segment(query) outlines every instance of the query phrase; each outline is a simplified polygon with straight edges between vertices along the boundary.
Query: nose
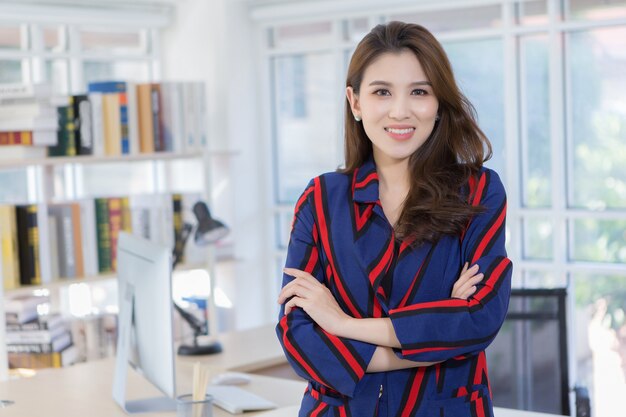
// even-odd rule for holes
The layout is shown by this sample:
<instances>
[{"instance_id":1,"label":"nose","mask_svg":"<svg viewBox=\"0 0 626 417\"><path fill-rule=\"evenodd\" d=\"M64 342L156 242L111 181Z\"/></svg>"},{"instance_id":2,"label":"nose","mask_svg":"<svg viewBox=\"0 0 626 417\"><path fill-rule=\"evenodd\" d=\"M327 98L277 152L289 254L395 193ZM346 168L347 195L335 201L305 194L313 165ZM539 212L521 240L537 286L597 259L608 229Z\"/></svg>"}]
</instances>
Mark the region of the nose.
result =
<instances>
[{"instance_id":1,"label":"nose","mask_svg":"<svg viewBox=\"0 0 626 417\"><path fill-rule=\"evenodd\" d=\"M409 105L408 100L404 97L399 96L394 97L390 107L388 116L392 119L399 120L407 119L410 115Z\"/></svg>"}]
</instances>

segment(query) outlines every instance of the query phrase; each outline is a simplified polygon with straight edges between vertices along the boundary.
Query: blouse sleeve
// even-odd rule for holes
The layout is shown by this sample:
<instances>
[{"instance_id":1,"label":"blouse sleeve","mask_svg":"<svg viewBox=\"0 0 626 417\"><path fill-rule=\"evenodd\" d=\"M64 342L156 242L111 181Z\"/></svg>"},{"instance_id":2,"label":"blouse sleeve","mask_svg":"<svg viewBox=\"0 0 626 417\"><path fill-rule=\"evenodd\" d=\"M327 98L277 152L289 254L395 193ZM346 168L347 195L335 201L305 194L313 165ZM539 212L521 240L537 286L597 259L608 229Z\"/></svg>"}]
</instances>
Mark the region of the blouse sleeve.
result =
<instances>
[{"instance_id":1,"label":"blouse sleeve","mask_svg":"<svg viewBox=\"0 0 626 417\"><path fill-rule=\"evenodd\" d=\"M284 305L280 308L279 321L276 327L276 333L289 362L297 374L307 380L315 382L347 396L352 397L360 380L364 375L376 347L371 344L335 336L323 330L301 308L293 308L289 314L284 315ZM286 266L303 270L310 273L324 284L324 273L320 256L317 230L311 205L314 195L315 183L312 181L302 195L296 205L294 218L287 255ZM283 274L283 286L290 282L294 277Z\"/></svg>"},{"instance_id":2,"label":"blouse sleeve","mask_svg":"<svg viewBox=\"0 0 626 417\"><path fill-rule=\"evenodd\" d=\"M473 217L462 238L461 251L463 262L468 262L470 266L477 264L484 277L473 296L466 300L453 298L437 301L412 304L390 311L390 317L397 336L401 344L401 349L397 352L403 358L415 361L439 361L476 354L486 348L495 337L503 322L507 312L511 286L512 264L506 255L505 242L506 193L498 175L493 171L485 169L477 180L475 192L470 196L472 204L482 206L487 210Z\"/></svg>"}]
</instances>

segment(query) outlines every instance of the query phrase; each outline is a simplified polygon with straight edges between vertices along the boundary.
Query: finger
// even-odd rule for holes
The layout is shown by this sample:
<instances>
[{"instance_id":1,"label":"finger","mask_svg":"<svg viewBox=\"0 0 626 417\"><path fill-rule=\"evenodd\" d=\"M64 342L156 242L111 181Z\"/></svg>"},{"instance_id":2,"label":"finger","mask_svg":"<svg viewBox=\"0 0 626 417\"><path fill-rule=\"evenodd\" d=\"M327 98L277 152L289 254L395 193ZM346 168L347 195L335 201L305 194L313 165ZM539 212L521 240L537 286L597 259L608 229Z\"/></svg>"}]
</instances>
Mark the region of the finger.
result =
<instances>
[{"instance_id":1,"label":"finger","mask_svg":"<svg viewBox=\"0 0 626 417\"><path fill-rule=\"evenodd\" d=\"M296 285L289 286L284 287L279 296L278 300L280 304L284 303L288 299L294 296L297 296L303 298L309 298L311 293L311 289L305 286L300 283L296 283Z\"/></svg>"},{"instance_id":2,"label":"finger","mask_svg":"<svg viewBox=\"0 0 626 417\"><path fill-rule=\"evenodd\" d=\"M469 299L469 297L475 293L477 287L473 286L469 288L459 297L465 300Z\"/></svg>"},{"instance_id":3,"label":"finger","mask_svg":"<svg viewBox=\"0 0 626 417\"><path fill-rule=\"evenodd\" d=\"M285 315L289 314L295 306L296 307L302 307L302 303L303 301L301 298L297 297L293 297L290 301L285 304Z\"/></svg>"},{"instance_id":4,"label":"finger","mask_svg":"<svg viewBox=\"0 0 626 417\"><path fill-rule=\"evenodd\" d=\"M304 280L313 284L320 284L320 283L314 276L307 272L293 268L284 268L283 271L288 275L296 277Z\"/></svg>"},{"instance_id":5,"label":"finger","mask_svg":"<svg viewBox=\"0 0 626 417\"><path fill-rule=\"evenodd\" d=\"M465 273L467 271L469 264L468 266L468 262L465 262L462 269L461 274L461 275Z\"/></svg>"},{"instance_id":6,"label":"finger","mask_svg":"<svg viewBox=\"0 0 626 417\"><path fill-rule=\"evenodd\" d=\"M472 276L462 281L459 285L454 291L454 293L459 294L465 294L468 290L470 287L474 286L482 280L484 275L482 273L474 276Z\"/></svg>"}]
</instances>

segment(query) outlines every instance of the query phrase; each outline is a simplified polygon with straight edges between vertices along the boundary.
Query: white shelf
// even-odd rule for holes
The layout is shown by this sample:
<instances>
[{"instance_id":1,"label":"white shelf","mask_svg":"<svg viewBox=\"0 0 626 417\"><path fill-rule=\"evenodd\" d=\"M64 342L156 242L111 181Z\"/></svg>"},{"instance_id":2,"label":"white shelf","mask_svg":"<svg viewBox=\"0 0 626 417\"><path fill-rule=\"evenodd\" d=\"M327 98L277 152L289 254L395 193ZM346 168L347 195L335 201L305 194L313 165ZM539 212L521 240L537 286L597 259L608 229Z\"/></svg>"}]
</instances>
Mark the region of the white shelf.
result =
<instances>
[{"instance_id":1,"label":"white shelf","mask_svg":"<svg viewBox=\"0 0 626 417\"><path fill-rule=\"evenodd\" d=\"M29 166L49 166L73 164L95 164L125 162L144 161L170 160L200 158L204 156L204 153L196 151L196 152L177 153L171 152L158 152L133 155L107 156L80 155L69 157L50 157L35 159L0 160L0 169L13 168L17 168ZM208 155L213 155L213 152L208 152ZM215 154L221 154L224 152L220 151Z\"/></svg>"}]
</instances>

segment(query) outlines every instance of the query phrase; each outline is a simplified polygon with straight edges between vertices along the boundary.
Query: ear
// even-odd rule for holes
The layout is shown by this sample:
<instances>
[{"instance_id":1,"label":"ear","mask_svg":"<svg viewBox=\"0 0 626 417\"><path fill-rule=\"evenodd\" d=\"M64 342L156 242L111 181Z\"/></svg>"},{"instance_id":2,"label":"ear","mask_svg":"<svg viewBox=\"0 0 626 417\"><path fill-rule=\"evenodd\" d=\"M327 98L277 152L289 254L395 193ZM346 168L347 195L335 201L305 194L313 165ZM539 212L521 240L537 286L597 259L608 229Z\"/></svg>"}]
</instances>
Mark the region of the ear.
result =
<instances>
[{"instance_id":1,"label":"ear","mask_svg":"<svg viewBox=\"0 0 626 417\"><path fill-rule=\"evenodd\" d=\"M358 96L354 91L353 87L350 86L346 88L346 96L352 110L353 115L361 117L360 105Z\"/></svg>"}]
</instances>

